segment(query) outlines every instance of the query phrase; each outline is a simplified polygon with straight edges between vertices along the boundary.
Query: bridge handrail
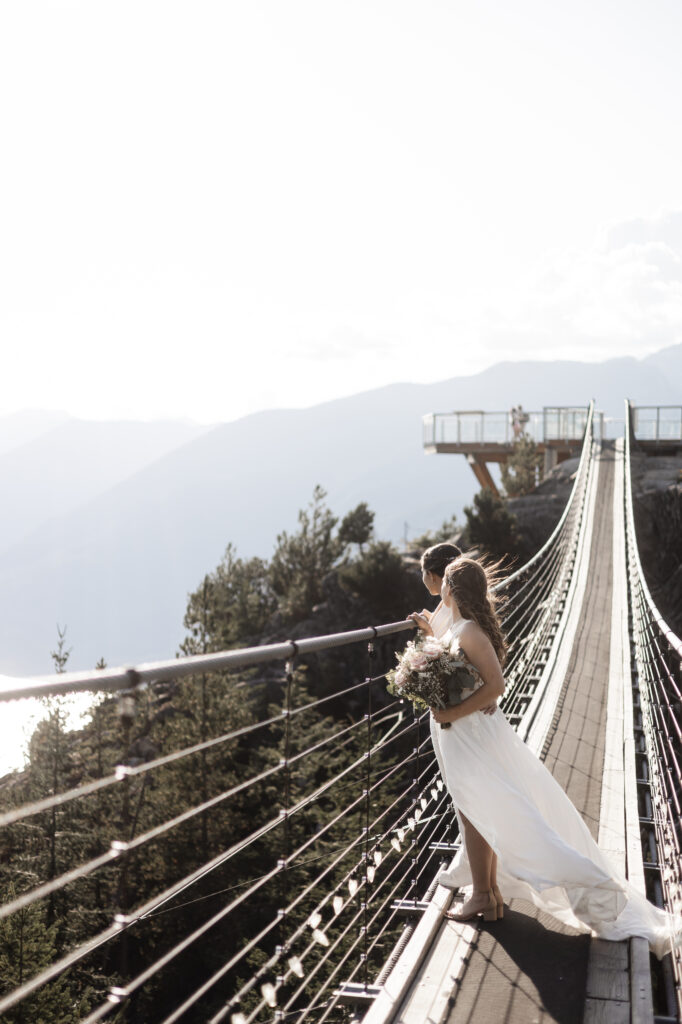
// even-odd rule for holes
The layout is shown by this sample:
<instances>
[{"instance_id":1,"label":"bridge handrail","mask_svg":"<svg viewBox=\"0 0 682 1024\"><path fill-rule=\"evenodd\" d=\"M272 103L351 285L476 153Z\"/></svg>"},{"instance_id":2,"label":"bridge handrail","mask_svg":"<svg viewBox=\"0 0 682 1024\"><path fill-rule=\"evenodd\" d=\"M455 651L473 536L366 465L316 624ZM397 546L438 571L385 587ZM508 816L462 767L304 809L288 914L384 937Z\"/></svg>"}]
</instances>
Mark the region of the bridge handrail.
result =
<instances>
[{"instance_id":1,"label":"bridge handrail","mask_svg":"<svg viewBox=\"0 0 682 1024\"><path fill-rule=\"evenodd\" d=\"M0 702L30 697L47 697L86 691L117 691L131 689L158 680L180 679L194 674L233 670L276 661L284 661L297 655L324 650L385 636L415 628L415 624L412 619L326 635L286 641L280 643L140 664L134 667L120 667L102 670L65 673L24 678L0 677Z\"/></svg>"},{"instance_id":2,"label":"bridge handrail","mask_svg":"<svg viewBox=\"0 0 682 1024\"><path fill-rule=\"evenodd\" d=\"M637 541L631 466L631 442L635 440L630 401L626 400L625 461L625 526L632 626L634 674L633 679L638 695L641 733L645 744L637 750L643 764L638 771L646 817L641 820L654 844L651 884L658 904L675 913L682 907L682 832L680 825L682 782L682 728L679 721L679 710L682 705L682 642L662 616L650 592L642 566ZM667 1012L679 1020L682 1013L682 959L679 949L674 949L671 956L674 985L666 983Z\"/></svg>"},{"instance_id":3,"label":"bridge handrail","mask_svg":"<svg viewBox=\"0 0 682 1024\"><path fill-rule=\"evenodd\" d=\"M632 555L642 593L647 604L651 617L672 648L682 658L682 640L676 634L663 617L651 595L642 566L637 543L634 516L634 501L631 470L631 438L633 437L632 408L630 401L626 398L625 403L626 412L625 429L625 465L626 479L625 496L627 521L626 528L630 532L634 542L632 546Z\"/></svg>"}]
</instances>

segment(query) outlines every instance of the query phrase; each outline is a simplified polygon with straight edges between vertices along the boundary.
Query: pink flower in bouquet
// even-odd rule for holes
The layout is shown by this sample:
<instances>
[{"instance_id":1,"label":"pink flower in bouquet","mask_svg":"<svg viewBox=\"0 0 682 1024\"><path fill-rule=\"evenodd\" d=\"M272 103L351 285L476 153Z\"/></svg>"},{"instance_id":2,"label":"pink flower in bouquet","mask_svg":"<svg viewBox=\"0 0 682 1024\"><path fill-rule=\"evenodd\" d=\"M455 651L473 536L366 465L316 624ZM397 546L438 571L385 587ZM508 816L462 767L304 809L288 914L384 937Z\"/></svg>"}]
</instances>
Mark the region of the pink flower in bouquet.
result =
<instances>
[{"instance_id":1,"label":"pink flower in bouquet","mask_svg":"<svg viewBox=\"0 0 682 1024\"><path fill-rule=\"evenodd\" d=\"M416 654L411 658L411 667L414 672L422 672L428 667L429 660L422 651L414 653Z\"/></svg>"},{"instance_id":2,"label":"pink flower in bouquet","mask_svg":"<svg viewBox=\"0 0 682 1024\"><path fill-rule=\"evenodd\" d=\"M426 658L430 661L436 660L438 658L443 654L444 649L442 645L439 641L434 639L430 640L426 640L422 647L422 652Z\"/></svg>"}]
</instances>

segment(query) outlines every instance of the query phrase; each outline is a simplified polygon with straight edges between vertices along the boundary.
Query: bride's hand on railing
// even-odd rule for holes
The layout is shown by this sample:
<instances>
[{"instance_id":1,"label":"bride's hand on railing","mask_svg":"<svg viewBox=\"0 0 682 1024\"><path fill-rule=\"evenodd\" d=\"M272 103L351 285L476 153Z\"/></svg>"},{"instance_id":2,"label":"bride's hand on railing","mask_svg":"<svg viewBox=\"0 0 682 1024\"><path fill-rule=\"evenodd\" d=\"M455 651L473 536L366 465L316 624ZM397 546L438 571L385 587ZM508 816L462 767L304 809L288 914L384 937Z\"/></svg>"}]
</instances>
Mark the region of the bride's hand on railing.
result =
<instances>
[{"instance_id":1,"label":"bride's hand on railing","mask_svg":"<svg viewBox=\"0 0 682 1024\"><path fill-rule=\"evenodd\" d=\"M433 635L433 630L426 616L422 613L413 612L408 615L407 618L413 620L421 631L427 635Z\"/></svg>"}]
</instances>

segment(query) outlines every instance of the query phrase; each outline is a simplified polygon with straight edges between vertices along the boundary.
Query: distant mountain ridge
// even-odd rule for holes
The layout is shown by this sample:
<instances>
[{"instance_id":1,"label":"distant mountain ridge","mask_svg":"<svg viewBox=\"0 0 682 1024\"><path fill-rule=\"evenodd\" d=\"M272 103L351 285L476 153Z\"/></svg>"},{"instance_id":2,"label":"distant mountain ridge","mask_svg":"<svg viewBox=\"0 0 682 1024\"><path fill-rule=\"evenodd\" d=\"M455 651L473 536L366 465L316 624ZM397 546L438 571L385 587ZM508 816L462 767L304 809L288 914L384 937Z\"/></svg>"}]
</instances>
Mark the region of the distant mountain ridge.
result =
<instances>
[{"instance_id":1,"label":"distant mountain ridge","mask_svg":"<svg viewBox=\"0 0 682 1024\"><path fill-rule=\"evenodd\" d=\"M622 357L601 363L506 361L477 374L430 384L394 384L304 409L263 411L210 429L181 442L75 506L38 524L0 553L0 672L17 675L50 672L57 623L67 624L73 670L91 667L103 655L110 665L171 657L183 635L182 622L187 595L218 562L230 540L242 555L270 556L278 531L295 529L297 510L308 503L316 482L326 488L329 506L340 516L364 499L376 513L376 536L399 541L407 524L410 536L439 524L470 501L478 486L462 456L423 456L420 419L425 413L463 409L505 409L521 402L526 409L587 403L592 396L607 415L622 420L625 395L640 404L682 404L682 344L640 360ZM13 471L34 486L41 472L28 459Z\"/></svg>"},{"instance_id":2,"label":"distant mountain ridge","mask_svg":"<svg viewBox=\"0 0 682 1024\"><path fill-rule=\"evenodd\" d=\"M7 549L52 517L67 514L166 454L206 432L208 427L181 421L138 422L85 421L55 414L41 420L34 416L17 422L17 417L0 418L0 476L5 492L12 500L0 504L0 551ZM16 430L15 443L11 445L11 428Z\"/></svg>"}]
</instances>

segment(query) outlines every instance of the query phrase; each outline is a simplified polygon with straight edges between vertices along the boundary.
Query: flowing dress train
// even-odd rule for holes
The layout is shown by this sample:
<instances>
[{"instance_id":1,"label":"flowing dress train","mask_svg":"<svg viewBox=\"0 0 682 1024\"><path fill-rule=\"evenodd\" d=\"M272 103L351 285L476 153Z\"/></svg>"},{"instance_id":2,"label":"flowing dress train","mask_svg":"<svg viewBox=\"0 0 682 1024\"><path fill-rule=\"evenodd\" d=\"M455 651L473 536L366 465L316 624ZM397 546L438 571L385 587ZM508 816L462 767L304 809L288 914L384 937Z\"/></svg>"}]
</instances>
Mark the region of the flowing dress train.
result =
<instances>
[{"instance_id":1,"label":"flowing dress train","mask_svg":"<svg viewBox=\"0 0 682 1024\"><path fill-rule=\"evenodd\" d=\"M569 926L605 939L620 940L632 935L644 936L659 959L682 941L682 915L669 913L652 904L619 872L595 842L583 818L559 783L512 727L500 708L490 716L478 710L452 723L449 729L441 729L431 715L431 734L440 770L456 810L462 836L461 811L497 853L497 878L503 896L524 898ZM473 884L466 848L463 841L450 870L439 875L439 882L451 888L465 888ZM466 619L453 623L449 609L441 604L430 621L435 635L442 637L450 631L453 652L458 646L457 636Z\"/></svg>"}]
</instances>

